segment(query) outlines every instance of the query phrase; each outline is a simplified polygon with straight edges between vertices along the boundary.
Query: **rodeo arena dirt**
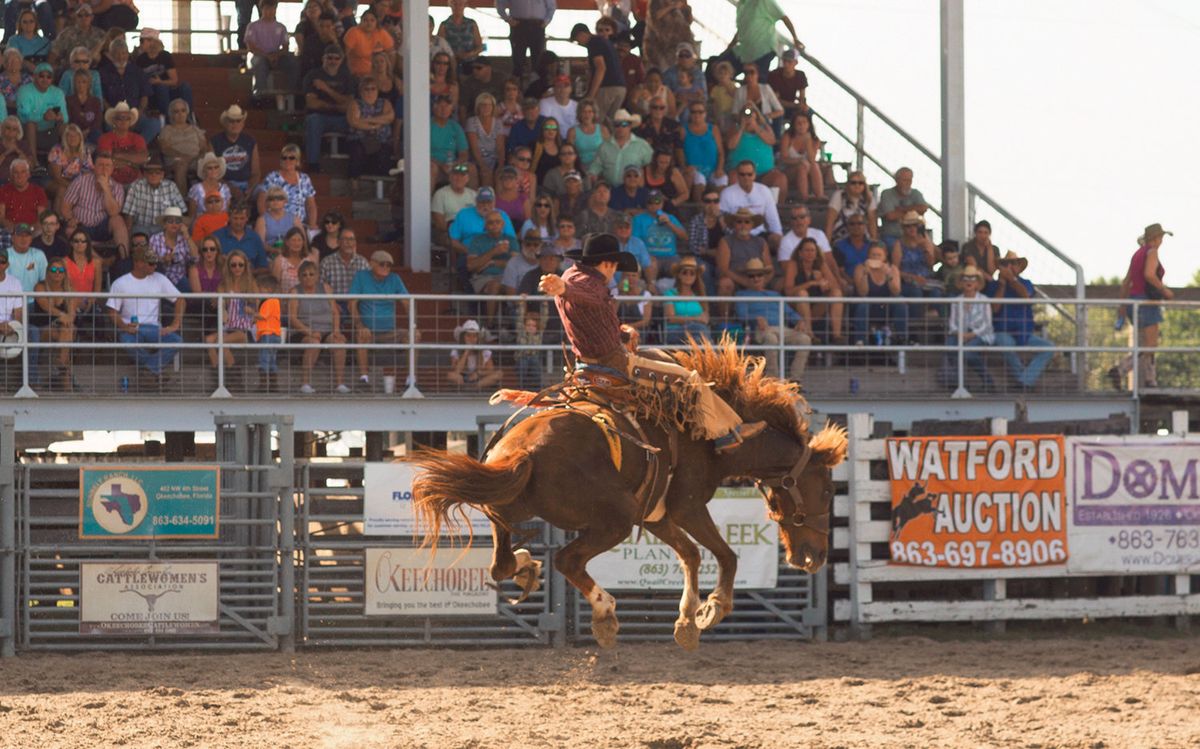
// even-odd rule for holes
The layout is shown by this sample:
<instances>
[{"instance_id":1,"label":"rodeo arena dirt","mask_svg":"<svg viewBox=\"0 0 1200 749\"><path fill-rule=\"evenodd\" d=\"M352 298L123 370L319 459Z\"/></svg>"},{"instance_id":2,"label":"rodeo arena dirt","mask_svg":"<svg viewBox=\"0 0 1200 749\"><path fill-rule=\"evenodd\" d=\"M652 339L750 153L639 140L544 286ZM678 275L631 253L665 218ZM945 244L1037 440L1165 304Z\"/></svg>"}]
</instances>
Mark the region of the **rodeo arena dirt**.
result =
<instances>
[{"instance_id":1,"label":"rodeo arena dirt","mask_svg":"<svg viewBox=\"0 0 1200 749\"><path fill-rule=\"evenodd\" d=\"M946 152L945 194L969 193L931 206L912 184L941 182L926 147L917 173L865 142L864 117L919 145L856 93L857 126L832 124L832 93L852 91L805 51L798 0L432 0L430 82L424 82L424 0L180 3L126 0L8 0L1 89L11 115L0 131L0 749L416 748L749 749L864 747L1200 748L1200 474L1195 345L1157 347L1157 324L1197 312L1163 286L1157 251L1170 232L1152 223L1139 240L1142 272L1119 297L1087 298L1082 278L1037 289L1022 274L1076 266L960 176ZM943 64L962 67L962 0L944 0ZM88 433L112 437L111 449L55 448ZM210 9L220 29L192 29Z\"/></svg>"}]
</instances>

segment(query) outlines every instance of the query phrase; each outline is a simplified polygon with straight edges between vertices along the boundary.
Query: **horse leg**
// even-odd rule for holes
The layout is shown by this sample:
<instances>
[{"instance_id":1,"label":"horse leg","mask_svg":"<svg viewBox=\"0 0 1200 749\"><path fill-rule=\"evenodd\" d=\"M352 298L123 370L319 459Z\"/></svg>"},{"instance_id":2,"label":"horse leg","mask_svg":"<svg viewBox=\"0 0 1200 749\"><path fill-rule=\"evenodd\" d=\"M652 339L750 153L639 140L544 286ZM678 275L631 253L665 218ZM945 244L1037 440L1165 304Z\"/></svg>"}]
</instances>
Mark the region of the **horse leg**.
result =
<instances>
[{"instance_id":1,"label":"horse leg","mask_svg":"<svg viewBox=\"0 0 1200 749\"><path fill-rule=\"evenodd\" d=\"M700 633L695 620L696 612L700 604L698 574L700 559L699 549L677 525L668 518L654 523L646 523L646 528L675 551L681 562L684 572L684 585L679 607L680 614L675 623L674 632L674 640L686 650L698 649Z\"/></svg>"},{"instance_id":2,"label":"horse leg","mask_svg":"<svg viewBox=\"0 0 1200 749\"><path fill-rule=\"evenodd\" d=\"M493 549L493 560L490 569L490 573L494 581L498 583L513 576L518 568L517 561L511 548L511 532L493 520L492 523Z\"/></svg>"},{"instance_id":3,"label":"horse leg","mask_svg":"<svg viewBox=\"0 0 1200 749\"><path fill-rule=\"evenodd\" d=\"M587 528L555 554L555 565L564 577L581 592L592 607L592 634L599 645L606 648L615 645L619 623L615 613L616 603L614 598L598 584L586 571L587 562L599 554L613 547L629 535L632 525L623 523L620 527L613 525Z\"/></svg>"},{"instance_id":4,"label":"horse leg","mask_svg":"<svg viewBox=\"0 0 1200 749\"><path fill-rule=\"evenodd\" d=\"M733 608L733 588L737 565L737 556L723 538L719 530L706 509L702 507L697 510L678 517L674 517L675 522L702 546L712 552L718 564L718 584L696 612L696 624L702 630L707 630L717 625Z\"/></svg>"},{"instance_id":5,"label":"horse leg","mask_svg":"<svg viewBox=\"0 0 1200 749\"><path fill-rule=\"evenodd\" d=\"M530 552L525 549L511 550L511 532L493 520L492 525L493 547L493 558L490 573L496 584L511 577L522 589L521 595L515 599L510 599L510 603L515 604L525 601L529 595L539 589L542 564L541 560L534 560Z\"/></svg>"}]
</instances>

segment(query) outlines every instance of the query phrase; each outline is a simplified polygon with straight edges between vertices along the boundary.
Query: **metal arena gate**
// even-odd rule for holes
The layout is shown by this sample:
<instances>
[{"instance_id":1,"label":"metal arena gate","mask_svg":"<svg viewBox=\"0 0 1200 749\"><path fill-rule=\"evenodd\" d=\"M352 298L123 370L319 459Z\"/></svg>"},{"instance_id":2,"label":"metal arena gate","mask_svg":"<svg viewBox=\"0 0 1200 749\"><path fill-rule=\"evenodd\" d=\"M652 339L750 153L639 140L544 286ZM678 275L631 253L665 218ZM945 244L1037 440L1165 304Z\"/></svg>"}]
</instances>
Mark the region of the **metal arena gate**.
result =
<instances>
[{"instance_id":1,"label":"metal arena gate","mask_svg":"<svg viewBox=\"0 0 1200 749\"><path fill-rule=\"evenodd\" d=\"M553 553L568 541L567 534L541 523L527 523L521 544L543 563L542 588L519 605L506 602L519 594L511 581L500 586L497 614L466 616L367 616L364 611L367 548L412 548L419 542L411 536L363 536L363 462L294 461L291 417L285 416L241 417L220 416L217 420L216 460L221 486L219 536L213 539L80 539L80 467L102 465L85 463L14 463L13 419L0 419L0 655L37 650L292 649L297 643L302 647L373 646L551 646L569 643L590 644L590 608L554 568ZM81 564L124 565L200 561L217 565L217 631L167 635L139 634L97 636L81 633ZM826 575L811 576L788 569L781 559L777 588L737 592L734 612L704 638L714 640L812 637L824 635ZM671 640L680 591L614 590L622 626L620 640ZM490 548L490 535L475 538L475 546ZM132 467L143 461L111 461Z\"/></svg>"},{"instance_id":2,"label":"metal arena gate","mask_svg":"<svg viewBox=\"0 0 1200 749\"><path fill-rule=\"evenodd\" d=\"M218 461L221 483L219 538L201 540L80 539L79 498L80 464L26 464L17 466L19 577L17 596L20 620L17 647L23 650L49 650L274 649L291 647L293 626L291 530L293 518L290 487L292 470L290 421L280 419L276 424L256 424L242 418L218 421ZM219 631L215 633L163 636L145 635L96 637L81 634L81 564L85 562L128 563L200 561L217 562ZM282 457L277 463L271 459L273 434L278 434Z\"/></svg>"}]
</instances>

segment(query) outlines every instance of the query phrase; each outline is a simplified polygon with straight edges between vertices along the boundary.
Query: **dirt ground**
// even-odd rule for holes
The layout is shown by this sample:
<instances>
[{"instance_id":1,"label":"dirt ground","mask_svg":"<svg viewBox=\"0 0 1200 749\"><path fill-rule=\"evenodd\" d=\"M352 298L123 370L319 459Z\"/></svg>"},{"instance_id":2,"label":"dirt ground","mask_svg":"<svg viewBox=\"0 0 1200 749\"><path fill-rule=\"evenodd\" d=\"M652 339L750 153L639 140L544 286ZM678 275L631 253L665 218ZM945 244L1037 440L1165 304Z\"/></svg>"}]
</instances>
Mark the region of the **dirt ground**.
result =
<instances>
[{"instance_id":1,"label":"dirt ground","mask_svg":"<svg viewBox=\"0 0 1200 749\"><path fill-rule=\"evenodd\" d=\"M615 649L411 650L307 651L301 654L77 655L27 655L0 662L0 747L356 747L557 747L679 749L694 747L1180 747L1200 744L1200 638L1017 639L1011 636L987 642L938 642L922 637L892 637L852 643L705 643L693 654L671 645L619 643Z\"/></svg>"}]
</instances>

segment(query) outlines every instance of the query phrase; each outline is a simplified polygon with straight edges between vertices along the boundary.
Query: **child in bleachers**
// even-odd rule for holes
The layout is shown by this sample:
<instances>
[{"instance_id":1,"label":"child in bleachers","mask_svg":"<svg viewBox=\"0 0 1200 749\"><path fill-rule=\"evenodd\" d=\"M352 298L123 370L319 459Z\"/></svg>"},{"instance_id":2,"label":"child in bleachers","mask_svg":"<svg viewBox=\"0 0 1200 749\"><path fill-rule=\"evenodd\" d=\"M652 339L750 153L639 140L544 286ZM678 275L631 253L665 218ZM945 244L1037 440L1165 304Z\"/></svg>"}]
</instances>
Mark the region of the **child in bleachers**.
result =
<instances>
[{"instance_id":1,"label":"child in bleachers","mask_svg":"<svg viewBox=\"0 0 1200 749\"><path fill-rule=\"evenodd\" d=\"M192 231L192 239L197 244L214 232L226 226L230 218L225 208L225 199L218 193L210 193L205 196L204 203L204 212L196 218Z\"/></svg>"},{"instance_id":2,"label":"child in bleachers","mask_svg":"<svg viewBox=\"0 0 1200 749\"><path fill-rule=\"evenodd\" d=\"M942 262L940 266L934 274L934 278L943 284L944 296L949 297L961 295L962 289L960 281L964 268L961 264L961 255L959 246L956 242L948 241L942 244L941 249Z\"/></svg>"},{"instance_id":3,"label":"child in bleachers","mask_svg":"<svg viewBox=\"0 0 1200 749\"><path fill-rule=\"evenodd\" d=\"M276 392L278 368L276 347L282 342L281 303L277 295L279 288L278 282L273 276L264 275L257 281L259 289L268 295L260 304L255 323L255 336L258 343L263 347L260 351L258 368L260 372L259 389L265 392Z\"/></svg>"},{"instance_id":4,"label":"child in bleachers","mask_svg":"<svg viewBox=\"0 0 1200 749\"><path fill-rule=\"evenodd\" d=\"M533 391L540 391L542 387L542 363L544 359L543 352L533 348L542 344L544 328L544 324L538 304L528 304L523 294L521 302L517 306L517 330L516 341L518 345L532 347L516 351L515 359L520 388Z\"/></svg>"}]
</instances>

